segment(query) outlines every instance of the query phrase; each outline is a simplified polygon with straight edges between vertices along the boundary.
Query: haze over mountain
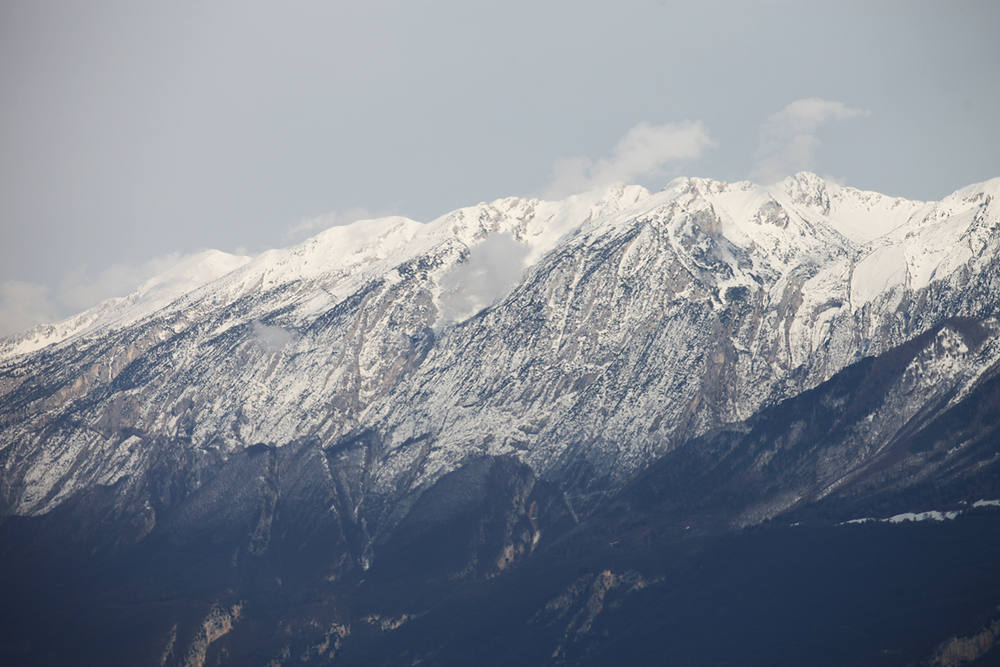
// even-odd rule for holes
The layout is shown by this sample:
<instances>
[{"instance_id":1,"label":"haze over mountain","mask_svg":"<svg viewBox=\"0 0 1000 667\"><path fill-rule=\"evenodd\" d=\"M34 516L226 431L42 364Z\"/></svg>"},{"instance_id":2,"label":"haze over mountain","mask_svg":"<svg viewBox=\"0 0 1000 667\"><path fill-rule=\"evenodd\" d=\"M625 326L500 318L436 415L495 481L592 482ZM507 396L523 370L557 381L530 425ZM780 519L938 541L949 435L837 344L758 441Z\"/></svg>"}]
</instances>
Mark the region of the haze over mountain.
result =
<instances>
[{"instance_id":1,"label":"haze over mountain","mask_svg":"<svg viewBox=\"0 0 1000 667\"><path fill-rule=\"evenodd\" d=\"M658 191L619 184L560 199L508 198L455 210L425 224L394 216L330 228L295 246L245 257L210 251L124 297L0 342L0 507L5 585L3 653L17 664L59 662L75 656L110 664L324 663L411 664L606 664L620 653L640 662L662 654L690 663L903 663L925 660L950 664L971 645L984 657L997 634L1000 419L1000 178L971 185L935 202L918 202L850 188L804 171L770 186L678 177ZM704 645L718 625L746 623L732 644ZM819 596L816 619L797 613L805 595Z\"/></svg>"}]
</instances>

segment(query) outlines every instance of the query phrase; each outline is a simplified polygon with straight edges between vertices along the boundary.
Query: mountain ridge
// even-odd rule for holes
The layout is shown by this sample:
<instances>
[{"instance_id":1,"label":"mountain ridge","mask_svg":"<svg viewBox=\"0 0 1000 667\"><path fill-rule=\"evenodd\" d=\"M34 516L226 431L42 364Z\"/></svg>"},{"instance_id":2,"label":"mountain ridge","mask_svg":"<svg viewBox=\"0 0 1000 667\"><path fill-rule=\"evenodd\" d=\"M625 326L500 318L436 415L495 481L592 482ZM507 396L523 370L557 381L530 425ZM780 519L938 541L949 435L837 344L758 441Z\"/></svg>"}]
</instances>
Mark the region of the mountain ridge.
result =
<instances>
[{"instance_id":1,"label":"mountain ridge","mask_svg":"<svg viewBox=\"0 0 1000 667\"><path fill-rule=\"evenodd\" d=\"M569 478L580 494L618 483L653 457L713 426L747 418L761 406L815 385L862 356L880 353L950 316L985 317L996 311L998 213L992 194L1000 179L930 204L906 203L910 222L905 232L893 223L879 243L856 244L824 220L839 202L876 197L804 174L784 180L781 195L748 183L727 184L701 179L676 179L659 193L624 185L554 203L510 198L454 211L426 225L397 217L333 228L285 251L269 251L127 326L97 332L0 363L0 443L5 455L4 501L21 513L45 511L82 484L108 484L142 467L142 448L127 438L181 438L224 455L258 442L282 443L307 435L331 442L364 428L377 429L387 446L373 483L387 495L416 469L410 490L417 490L473 454L516 455L541 474ZM524 263L518 282L471 318L441 327L443 282L475 259L475 251L497 235L514 239L499 250ZM852 298L868 261L879 278L898 265L861 304ZM435 444L427 452L401 446L427 437ZM896 266L879 254L894 247Z\"/></svg>"},{"instance_id":2,"label":"mountain ridge","mask_svg":"<svg viewBox=\"0 0 1000 667\"><path fill-rule=\"evenodd\" d=\"M174 298L157 300L161 307L248 264L291 263L287 261L305 255L309 246L325 245L326 237L333 237L343 245L351 247L351 240L377 235L371 228L395 224L412 228L416 225L435 226L472 212L506 207L548 205L554 208L591 205L591 211L601 212L601 204L610 198L612 205L616 198L633 203L656 195L641 186L621 185L572 196L562 201L548 201L532 198L508 197L457 209L425 224L400 216L359 220L347 225L335 226L283 251L271 250L254 257L243 257L214 250L204 251L182 261L178 266L152 278L124 297L117 297L59 322L40 325L28 331L13 334L0 340L0 360L37 351L49 344L56 344L82 330L86 332L105 310L141 300L152 286L166 284ZM876 208L887 209L903 208L912 212L929 203L841 186L823 179L810 172L801 172L773 186L760 186L747 181L728 183L708 178L684 177L676 178L663 188L662 193L681 183L709 192L753 191L759 196L780 197L790 203L819 207L828 217L831 192L835 200L848 198L869 203L868 213L872 213L870 204L874 200ZM941 201L966 193L990 192L993 197L1000 189L997 178L961 188ZM551 248L553 235L558 241L561 230L549 234L541 249L532 251L532 261ZM178 272L189 278L192 271L209 275L183 285L168 285L177 281ZM860 240L869 243L892 230L876 227L878 233L868 233ZM288 260L273 259L283 253L289 255ZM157 308L146 307L141 310L146 315ZM893 226L905 225L906 221L895 220ZM84 326L70 324L81 320L87 322ZM70 333L52 331L67 328ZM858 243L848 232L845 237ZM39 339L27 344L29 338Z\"/></svg>"}]
</instances>

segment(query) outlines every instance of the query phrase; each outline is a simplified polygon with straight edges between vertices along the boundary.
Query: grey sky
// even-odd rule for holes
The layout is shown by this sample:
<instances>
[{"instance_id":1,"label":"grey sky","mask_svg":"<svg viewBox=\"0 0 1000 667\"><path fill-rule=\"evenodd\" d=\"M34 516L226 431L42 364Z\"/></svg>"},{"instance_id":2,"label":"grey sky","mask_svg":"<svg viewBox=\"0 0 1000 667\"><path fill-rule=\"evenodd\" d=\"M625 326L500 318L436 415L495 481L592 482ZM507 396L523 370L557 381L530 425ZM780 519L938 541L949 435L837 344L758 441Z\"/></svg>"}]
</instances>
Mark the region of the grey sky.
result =
<instances>
[{"instance_id":1,"label":"grey sky","mask_svg":"<svg viewBox=\"0 0 1000 667\"><path fill-rule=\"evenodd\" d=\"M1000 3L992 2L678 2L647 0L596 2L253 2L11 2L0 2L0 77L4 93L0 121L0 310L0 335L36 318L61 316L109 295L166 257L207 247L251 252L288 243L289 234L362 215L394 212L425 220L461 205L513 194L537 195L616 174L653 186L679 173L735 180L800 165L860 187L916 198L937 198L963 185L1000 175L1000 39ZM38 312L11 316L25 298L38 300ZM792 102L817 98L804 120ZM662 144L679 128L688 128L682 143ZM641 146L661 144L653 156L635 152Z\"/></svg>"}]
</instances>

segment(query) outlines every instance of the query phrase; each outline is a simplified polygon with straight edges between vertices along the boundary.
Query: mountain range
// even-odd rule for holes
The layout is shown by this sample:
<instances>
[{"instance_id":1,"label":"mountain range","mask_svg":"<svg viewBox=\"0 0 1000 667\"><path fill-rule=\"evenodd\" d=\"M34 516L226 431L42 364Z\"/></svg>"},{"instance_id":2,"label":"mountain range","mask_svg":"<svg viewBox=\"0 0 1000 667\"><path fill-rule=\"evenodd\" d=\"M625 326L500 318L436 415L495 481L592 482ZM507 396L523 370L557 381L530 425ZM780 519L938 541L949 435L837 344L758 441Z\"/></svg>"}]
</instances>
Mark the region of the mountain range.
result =
<instances>
[{"instance_id":1,"label":"mountain range","mask_svg":"<svg viewBox=\"0 0 1000 667\"><path fill-rule=\"evenodd\" d=\"M989 664L1000 620L1000 178L970 186L933 203L868 193L801 172L771 186L680 177L658 192L620 185L555 201L509 198L460 209L427 223L394 216L332 228L293 247L242 257L208 250L124 297L0 342L0 570L6 591L2 654L10 664L533 664Z\"/></svg>"}]
</instances>

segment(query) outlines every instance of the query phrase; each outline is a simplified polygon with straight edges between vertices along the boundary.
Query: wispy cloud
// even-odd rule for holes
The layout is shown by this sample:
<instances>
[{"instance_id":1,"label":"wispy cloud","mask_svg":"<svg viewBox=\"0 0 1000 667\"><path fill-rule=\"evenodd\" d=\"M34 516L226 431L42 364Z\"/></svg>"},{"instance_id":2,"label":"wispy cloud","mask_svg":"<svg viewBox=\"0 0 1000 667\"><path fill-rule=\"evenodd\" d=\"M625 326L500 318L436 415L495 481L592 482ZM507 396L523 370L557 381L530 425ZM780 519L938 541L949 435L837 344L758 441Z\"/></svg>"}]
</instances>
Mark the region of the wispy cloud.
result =
<instances>
[{"instance_id":1,"label":"wispy cloud","mask_svg":"<svg viewBox=\"0 0 1000 667\"><path fill-rule=\"evenodd\" d=\"M269 325L263 323L258 320L252 321L253 342L261 348L266 353L274 353L278 352L285 346L292 342L295 337L293 333L279 326Z\"/></svg>"},{"instance_id":2,"label":"wispy cloud","mask_svg":"<svg viewBox=\"0 0 1000 667\"><path fill-rule=\"evenodd\" d=\"M92 307L109 298L125 296L151 278L172 269L195 255L175 252L134 264L122 263L110 266L95 272L84 266L79 266L71 271L55 285L51 286L31 282L9 281L0 283L0 336L6 336L30 329L40 324L54 322Z\"/></svg>"},{"instance_id":3,"label":"wispy cloud","mask_svg":"<svg viewBox=\"0 0 1000 667\"><path fill-rule=\"evenodd\" d=\"M831 122L851 119L871 114L867 110L850 107L842 102L813 97L796 100L769 117L761 128L759 149L757 155L758 160L751 173L751 179L760 183L772 183L790 174L811 169L814 152L820 143L817 133L820 127Z\"/></svg>"},{"instance_id":4,"label":"wispy cloud","mask_svg":"<svg viewBox=\"0 0 1000 667\"><path fill-rule=\"evenodd\" d=\"M290 242L298 242L327 229L331 227L346 225L361 220L376 218L389 214L385 212L377 212L364 207L353 207L340 211L336 211L322 215L304 219L289 226L285 233L286 240Z\"/></svg>"},{"instance_id":5,"label":"wispy cloud","mask_svg":"<svg viewBox=\"0 0 1000 667\"><path fill-rule=\"evenodd\" d=\"M699 158L708 149L717 145L702 122L665 123L658 125L642 122L633 127L618 141L610 156L596 160L586 157L575 157L558 160L554 165L552 182L545 194L548 198L556 198L620 182L632 183L640 179L664 177L666 165L672 162Z\"/></svg>"},{"instance_id":6,"label":"wispy cloud","mask_svg":"<svg viewBox=\"0 0 1000 667\"><path fill-rule=\"evenodd\" d=\"M524 263L529 249L509 234L498 234L489 237L479 244L471 248L469 255L465 261L455 266L442 276L440 283L439 314L437 325L446 325L461 321L470 317L510 290L519 280L525 268Z\"/></svg>"},{"instance_id":7,"label":"wispy cloud","mask_svg":"<svg viewBox=\"0 0 1000 667\"><path fill-rule=\"evenodd\" d=\"M58 319L61 311L53 299L52 291L48 286L22 281L5 281L0 284L0 337L6 336L30 329L36 325Z\"/></svg>"},{"instance_id":8,"label":"wispy cloud","mask_svg":"<svg viewBox=\"0 0 1000 667\"><path fill-rule=\"evenodd\" d=\"M70 313L82 311L108 298L126 295L151 278L168 271L189 259L195 257L198 253L188 254L173 252L137 263L120 263L109 266L95 272L86 266L79 266L67 274L60 282L54 292L57 303Z\"/></svg>"}]
</instances>

